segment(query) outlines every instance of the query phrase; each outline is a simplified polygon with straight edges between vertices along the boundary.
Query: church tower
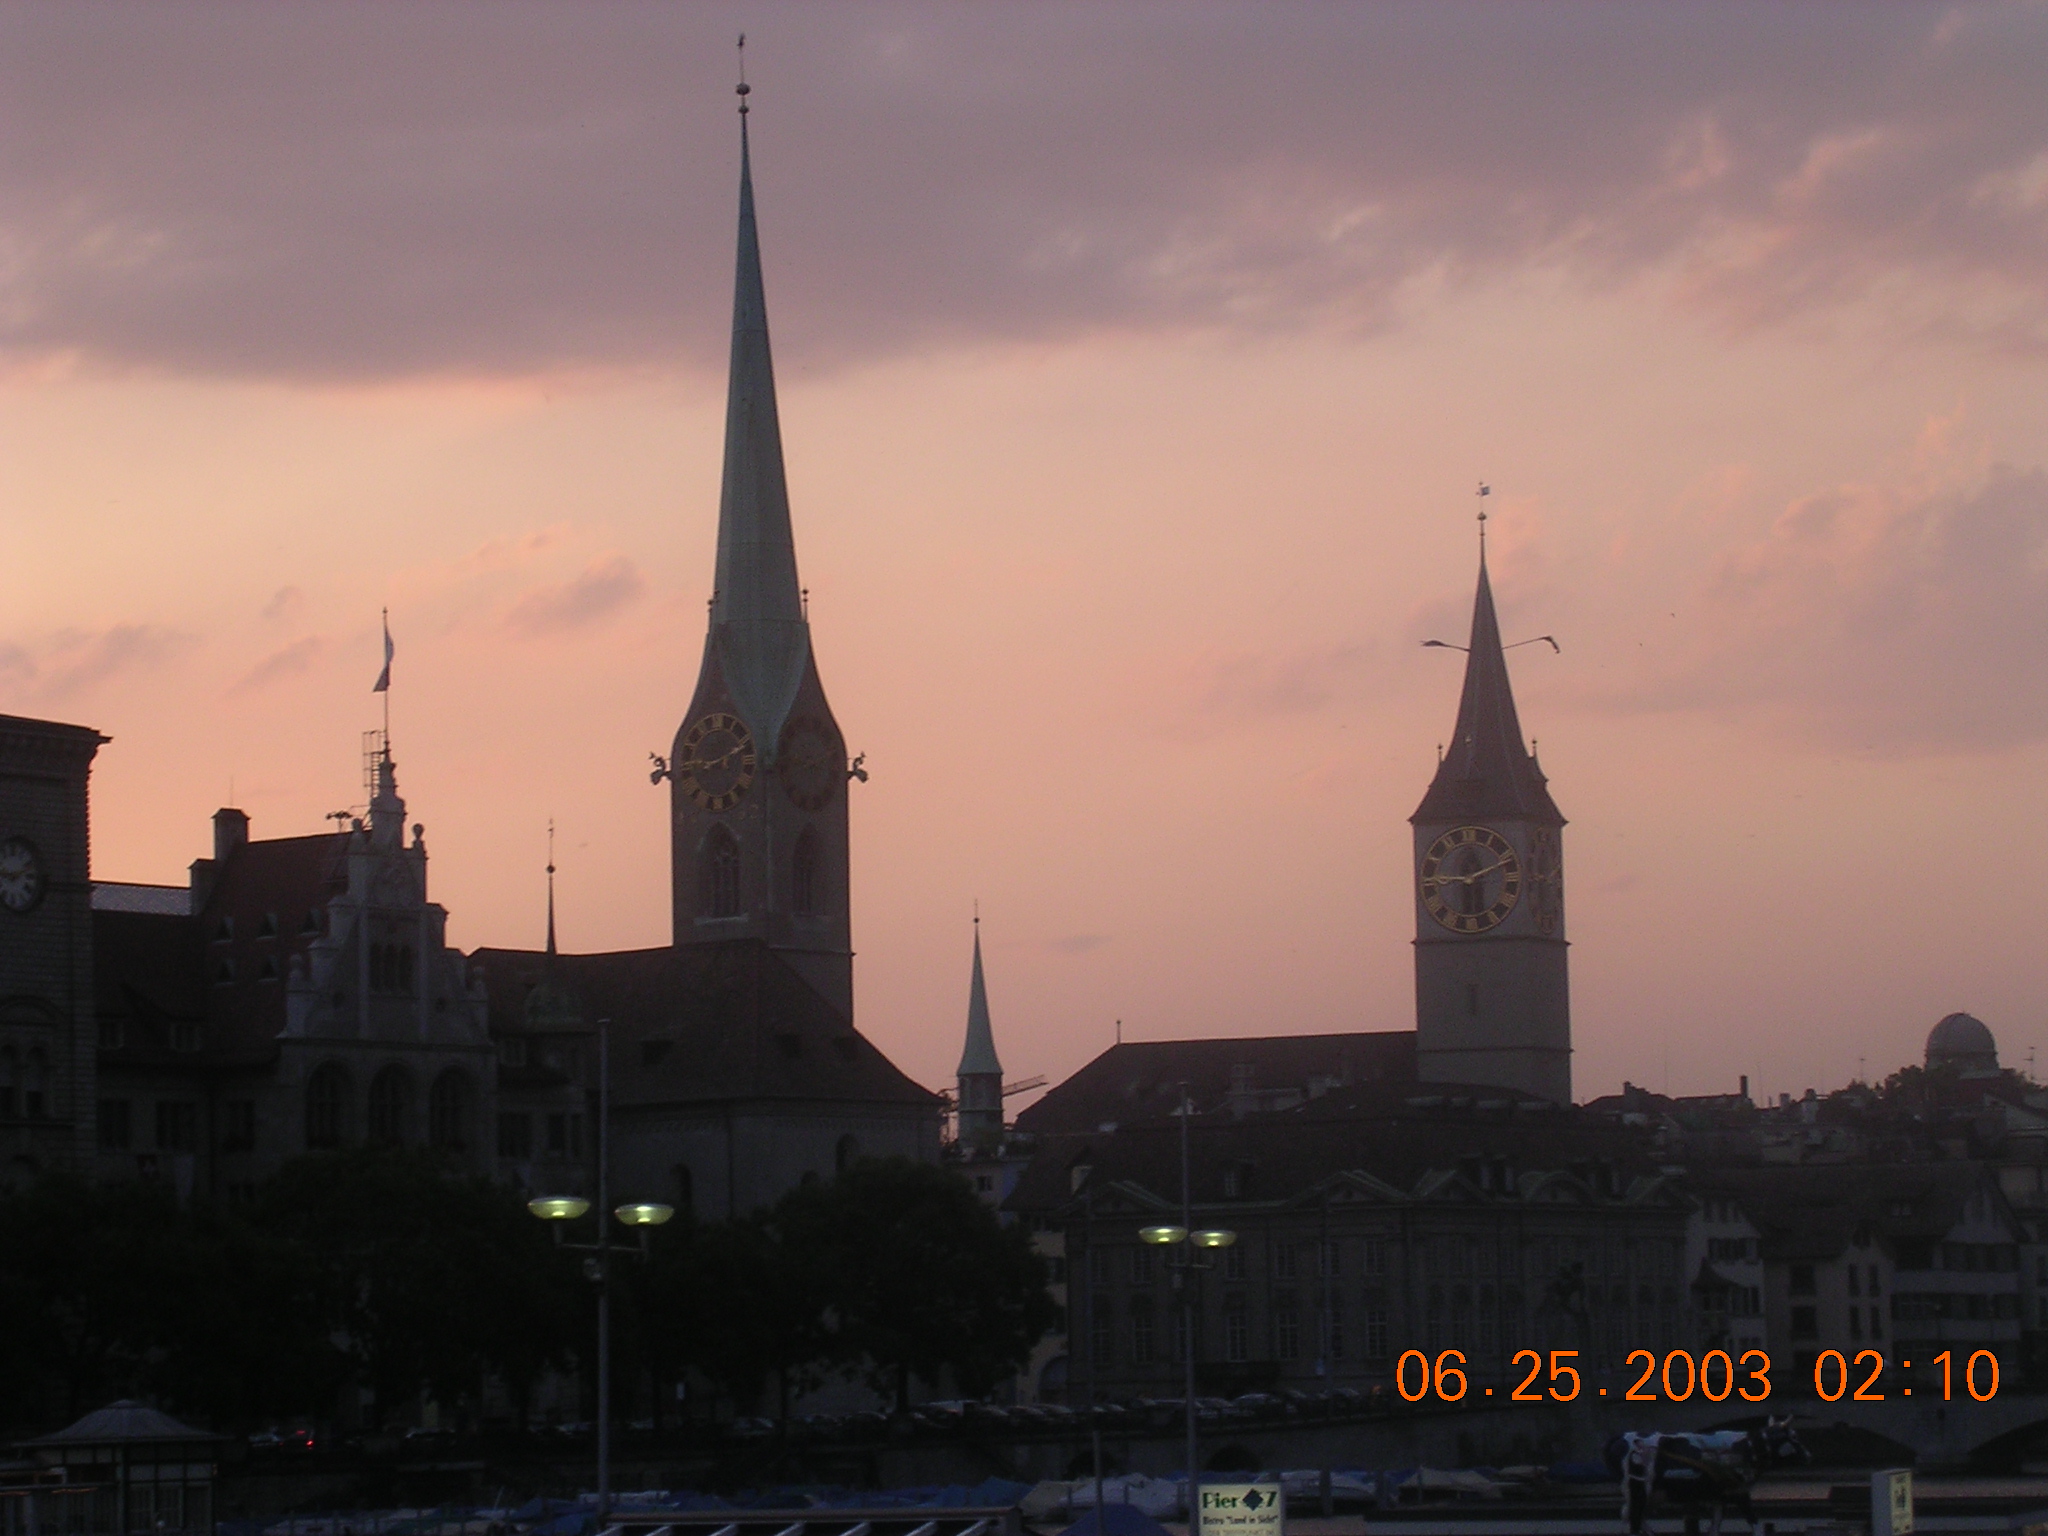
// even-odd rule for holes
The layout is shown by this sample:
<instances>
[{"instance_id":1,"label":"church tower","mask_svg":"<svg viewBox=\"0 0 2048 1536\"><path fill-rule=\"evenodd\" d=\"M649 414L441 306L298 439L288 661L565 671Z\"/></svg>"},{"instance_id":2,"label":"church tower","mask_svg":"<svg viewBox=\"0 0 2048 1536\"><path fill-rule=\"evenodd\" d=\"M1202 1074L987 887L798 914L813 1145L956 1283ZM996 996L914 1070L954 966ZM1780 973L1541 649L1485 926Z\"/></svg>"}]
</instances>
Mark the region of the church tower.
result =
<instances>
[{"instance_id":1,"label":"church tower","mask_svg":"<svg viewBox=\"0 0 2048 1536\"><path fill-rule=\"evenodd\" d=\"M740 188L736 280L722 489L708 632L696 690L674 741L671 758L673 938L678 947L752 939L765 941L851 1023L852 999L846 751L818 677L795 556L768 336L742 83Z\"/></svg>"},{"instance_id":2,"label":"church tower","mask_svg":"<svg viewBox=\"0 0 2048 1536\"><path fill-rule=\"evenodd\" d=\"M1562 818L1539 765L1521 737L1486 566L1482 515L1480 566L1464 683L1453 740L1411 822L1414 827L1418 1075L1425 1080L1515 1088L1564 1104L1571 1103L1570 1030L1561 856Z\"/></svg>"},{"instance_id":3,"label":"church tower","mask_svg":"<svg viewBox=\"0 0 2048 1536\"><path fill-rule=\"evenodd\" d=\"M984 978L977 914L975 920L971 983L963 1054L956 1072L957 1140L962 1147L989 1151L1001 1145L1004 1131L1002 1069L994 1044Z\"/></svg>"}]
</instances>

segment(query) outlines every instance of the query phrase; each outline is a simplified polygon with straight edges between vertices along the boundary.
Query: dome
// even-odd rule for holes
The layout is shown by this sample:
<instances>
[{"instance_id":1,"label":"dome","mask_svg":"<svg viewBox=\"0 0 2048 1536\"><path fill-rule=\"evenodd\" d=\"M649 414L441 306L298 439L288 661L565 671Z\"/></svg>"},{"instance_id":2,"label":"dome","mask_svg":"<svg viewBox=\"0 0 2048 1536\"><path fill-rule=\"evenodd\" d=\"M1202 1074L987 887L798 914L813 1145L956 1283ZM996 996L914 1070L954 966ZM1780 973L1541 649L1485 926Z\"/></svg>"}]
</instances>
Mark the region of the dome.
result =
<instances>
[{"instance_id":1,"label":"dome","mask_svg":"<svg viewBox=\"0 0 2048 1536\"><path fill-rule=\"evenodd\" d=\"M1926 1065L1930 1069L1951 1065L1964 1071L1996 1071L1998 1067L1996 1041L1987 1026L1968 1013L1956 1012L1941 1019L1929 1034L1926 1046Z\"/></svg>"}]
</instances>

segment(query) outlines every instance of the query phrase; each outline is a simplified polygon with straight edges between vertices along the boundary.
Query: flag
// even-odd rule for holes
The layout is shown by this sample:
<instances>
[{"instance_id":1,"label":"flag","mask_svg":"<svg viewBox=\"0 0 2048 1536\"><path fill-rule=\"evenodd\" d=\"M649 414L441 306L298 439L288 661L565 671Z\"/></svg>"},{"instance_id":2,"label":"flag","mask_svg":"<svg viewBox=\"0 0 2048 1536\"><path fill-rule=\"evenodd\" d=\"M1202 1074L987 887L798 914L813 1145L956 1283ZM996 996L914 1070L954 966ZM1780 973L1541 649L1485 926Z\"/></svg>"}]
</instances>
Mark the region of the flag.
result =
<instances>
[{"instance_id":1,"label":"flag","mask_svg":"<svg viewBox=\"0 0 2048 1536\"><path fill-rule=\"evenodd\" d=\"M388 624L388 610L385 610L383 620L383 667L373 687L373 692L383 693L389 691L394 647Z\"/></svg>"}]
</instances>

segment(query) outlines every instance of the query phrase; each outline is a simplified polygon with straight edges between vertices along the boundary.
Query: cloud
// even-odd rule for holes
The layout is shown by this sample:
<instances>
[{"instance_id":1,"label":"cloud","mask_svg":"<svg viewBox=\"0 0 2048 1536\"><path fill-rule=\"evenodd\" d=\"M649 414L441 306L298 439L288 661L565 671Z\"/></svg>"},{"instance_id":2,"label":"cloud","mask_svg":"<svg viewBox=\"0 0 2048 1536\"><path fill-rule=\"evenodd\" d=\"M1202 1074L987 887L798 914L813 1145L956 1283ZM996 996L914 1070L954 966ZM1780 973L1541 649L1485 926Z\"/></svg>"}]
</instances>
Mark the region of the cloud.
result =
<instances>
[{"instance_id":1,"label":"cloud","mask_svg":"<svg viewBox=\"0 0 2048 1536\"><path fill-rule=\"evenodd\" d=\"M1374 664L1382 659L1373 649L1353 641L1309 645L1282 651L1207 652L1169 662L1163 687L1143 690L1146 697L1156 697L1158 724L1172 733L1206 733L1219 719L1269 719L1315 715L1339 700L1356 699L1379 674Z\"/></svg>"},{"instance_id":2,"label":"cloud","mask_svg":"<svg viewBox=\"0 0 2048 1536\"><path fill-rule=\"evenodd\" d=\"M585 627L608 617L639 599L646 590L647 581L631 559L623 555L616 555L593 562L584 572L568 582L535 589L520 599L507 614L506 624L516 632L529 638Z\"/></svg>"},{"instance_id":3,"label":"cloud","mask_svg":"<svg viewBox=\"0 0 2048 1536\"><path fill-rule=\"evenodd\" d=\"M106 683L155 668L195 644L195 637L152 624L123 624L96 631L65 630L36 642L0 644L0 679L39 705L59 704L90 694Z\"/></svg>"},{"instance_id":4,"label":"cloud","mask_svg":"<svg viewBox=\"0 0 2048 1536\"><path fill-rule=\"evenodd\" d=\"M1049 941L1049 947L1055 951L1063 954L1076 955L1087 953L1109 943L1110 935L1086 933L1062 937Z\"/></svg>"},{"instance_id":5,"label":"cloud","mask_svg":"<svg viewBox=\"0 0 2048 1536\"><path fill-rule=\"evenodd\" d=\"M1808 8L1432 3L1364 7L1210 5L1035 8L894 4L756 5L755 153L772 305L785 362L861 360L959 339L1055 338L1105 327L1373 327L1396 323L1405 284L1470 281L1540 262L1602 286L1675 271L1678 298L1737 325L1763 325L1874 294L1907 326L2048 346L2048 100L2027 64L2048 49L2048 9L1865 6L1816 26ZM0 97L17 132L0 133L0 356L75 355L100 366L311 379L597 367L716 367L729 299L734 182L730 20L723 11L654 5L493 7L429 3L411 7L183 5L121 11L56 6L0 8Z\"/></svg>"},{"instance_id":6,"label":"cloud","mask_svg":"<svg viewBox=\"0 0 2048 1536\"><path fill-rule=\"evenodd\" d=\"M1766 534L1725 554L1685 606L1695 619L1692 642L1667 664L1649 669L1609 701L1623 709L1734 708L1760 714L1780 733L1834 748L1908 754L1999 749L2048 737L2048 473L1999 463L1950 484L1939 472L1914 476L1897 485L1848 484L1803 497L1784 508Z\"/></svg>"},{"instance_id":7,"label":"cloud","mask_svg":"<svg viewBox=\"0 0 2048 1536\"><path fill-rule=\"evenodd\" d=\"M295 585L287 585L278 589L262 608L261 617L267 621L288 624L296 620L306 607L306 595L302 588Z\"/></svg>"},{"instance_id":8,"label":"cloud","mask_svg":"<svg viewBox=\"0 0 2048 1536\"><path fill-rule=\"evenodd\" d=\"M230 694L241 694L259 691L276 683L305 674L326 648L325 639L309 635L272 653L234 683L228 690Z\"/></svg>"}]
</instances>

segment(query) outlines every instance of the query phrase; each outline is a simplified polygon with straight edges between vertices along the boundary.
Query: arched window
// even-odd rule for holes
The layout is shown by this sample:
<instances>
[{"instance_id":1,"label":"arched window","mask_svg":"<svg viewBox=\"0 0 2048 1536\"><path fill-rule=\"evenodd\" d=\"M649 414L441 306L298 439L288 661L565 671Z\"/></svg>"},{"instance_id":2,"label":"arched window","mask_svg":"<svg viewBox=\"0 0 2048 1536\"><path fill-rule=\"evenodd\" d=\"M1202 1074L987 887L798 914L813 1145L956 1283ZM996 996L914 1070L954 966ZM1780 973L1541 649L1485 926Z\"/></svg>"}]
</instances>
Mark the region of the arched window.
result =
<instances>
[{"instance_id":1,"label":"arched window","mask_svg":"<svg viewBox=\"0 0 2048 1536\"><path fill-rule=\"evenodd\" d=\"M337 1063L328 1062L315 1069L307 1081L305 1112L305 1144L309 1150L332 1150L342 1146L348 1087L345 1069Z\"/></svg>"},{"instance_id":2,"label":"arched window","mask_svg":"<svg viewBox=\"0 0 2048 1536\"><path fill-rule=\"evenodd\" d=\"M371 1144L397 1146L405 1144L409 1127L411 1103L411 1084L409 1074L401 1066L389 1065L377 1072L370 1086L367 1108L367 1138Z\"/></svg>"},{"instance_id":3,"label":"arched window","mask_svg":"<svg viewBox=\"0 0 2048 1536\"><path fill-rule=\"evenodd\" d=\"M41 1047L34 1047L28 1052L24 1077L23 1112L28 1119L44 1118L49 1110L47 1093L49 1072L47 1058Z\"/></svg>"},{"instance_id":4,"label":"arched window","mask_svg":"<svg viewBox=\"0 0 2048 1536\"><path fill-rule=\"evenodd\" d=\"M460 1071L452 1068L443 1072L433 1083L429 1097L429 1144L436 1148L453 1151L467 1151L471 1144L472 1095L468 1078Z\"/></svg>"},{"instance_id":5,"label":"arched window","mask_svg":"<svg viewBox=\"0 0 2048 1536\"><path fill-rule=\"evenodd\" d=\"M713 827L704 840L700 860L700 908L704 916L715 918L737 916L740 911L740 852L737 840L726 827L719 825Z\"/></svg>"},{"instance_id":6,"label":"arched window","mask_svg":"<svg viewBox=\"0 0 2048 1536\"><path fill-rule=\"evenodd\" d=\"M799 915L814 915L822 910L820 898L818 841L814 828L806 827L796 841L792 864L792 908Z\"/></svg>"},{"instance_id":7,"label":"arched window","mask_svg":"<svg viewBox=\"0 0 2048 1536\"><path fill-rule=\"evenodd\" d=\"M861 1157L861 1148L857 1138L850 1133L840 1136L835 1149L835 1172L843 1174Z\"/></svg>"}]
</instances>

